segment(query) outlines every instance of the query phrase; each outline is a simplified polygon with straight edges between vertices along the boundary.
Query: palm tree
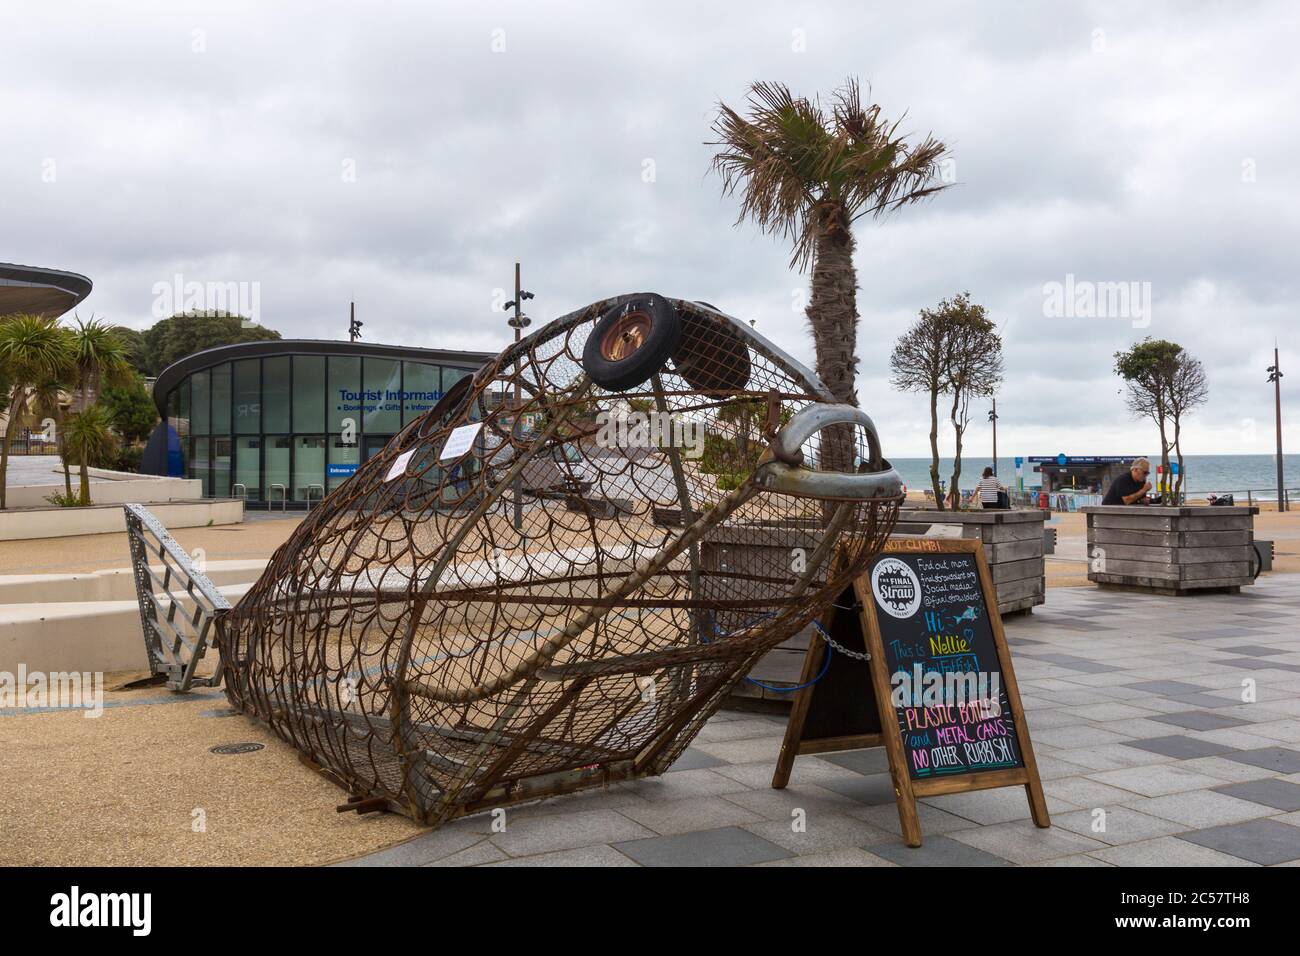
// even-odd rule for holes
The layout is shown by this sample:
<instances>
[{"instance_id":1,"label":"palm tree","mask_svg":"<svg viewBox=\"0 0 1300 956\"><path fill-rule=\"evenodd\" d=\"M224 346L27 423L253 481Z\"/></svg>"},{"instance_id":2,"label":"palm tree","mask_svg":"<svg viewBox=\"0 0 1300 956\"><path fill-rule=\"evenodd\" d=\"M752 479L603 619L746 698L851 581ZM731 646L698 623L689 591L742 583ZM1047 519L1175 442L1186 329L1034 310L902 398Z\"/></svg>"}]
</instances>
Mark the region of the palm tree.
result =
<instances>
[{"instance_id":1,"label":"palm tree","mask_svg":"<svg viewBox=\"0 0 1300 956\"><path fill-rule=\"evenodd\" d=\"M6 507L7 467L11 447L19 416L33 391L46 381L57 378L66 373L72 349L68 330L59 326L56 319L35 315L17 314L0 321L0 368L9 388L6 433L0 451L0 509Z\"/></svg>"},{"instance_id":2,"label":"palm tree","mask_svg":"<svg viewBox=\"0 0 1300 956\"><path fill-rule=\"evenodd\" d=\"M116 328L92 317L88 320L76 319L76 326L72 331L74 376L76 409L80 413L85 413L100 394L103 387L130 384L134 375L129 349ZM80 481L83 503L88 503L88 459L83 456L80 460Z\"/></svg>"},{"instance_id":3,"label":"palm tree","mask_svg":"<svg viewBox=\"0 0 1300 956\"><path fill-rule=\"evenodd\" d=\"M817 374L839 402L857 405L855 385L858 319L852 223L866 214L878 217L944 189L935 179L948 147L930 136L912 145L898 131L899 122L882 119L879 105L862 106L858 82L850 79L831 95L829 110L817 99L795 98L784 84L760 82L749 87L747 117L720 102L713 128L720 148L711 165L722 178L724 196L740 190L743 199L737 224L750 217L765 232L778 234L793 243L792 267L812 270L812 296L806 311L814 342ZM834 457L843 465L848 450L842 449Z\"/></svg>"},{"instance_id":4,"label":"palm tree","mask_svg":"<svg viewBox=\"0 0 1300 956\"><path fill-rule=\"evenodd\" d=\"M63 430L68 455L80 464L79 501L84 506L91 504L88 468L89 462L110 460L117 452L119 442L111 427L111 415L103 406L93 405L67 417Z\"/></svg>"},{"instance_id":5,"label":"palm tree","mask_svg":"<svg viewBox=\"0 0 1300 956\"><path fill-rule=\"evenodd\" d=\"M62 466L65 488L65 500L72 500L70 469L70 461L63 433L65 414L64 403L65 397L71 390L68 379L71 373L70 352L68 366L61 374L51 375L34 384L30 391L30 402L38 418L50 418L54 422L57 452Z\"/></svg>"}]
</instances>

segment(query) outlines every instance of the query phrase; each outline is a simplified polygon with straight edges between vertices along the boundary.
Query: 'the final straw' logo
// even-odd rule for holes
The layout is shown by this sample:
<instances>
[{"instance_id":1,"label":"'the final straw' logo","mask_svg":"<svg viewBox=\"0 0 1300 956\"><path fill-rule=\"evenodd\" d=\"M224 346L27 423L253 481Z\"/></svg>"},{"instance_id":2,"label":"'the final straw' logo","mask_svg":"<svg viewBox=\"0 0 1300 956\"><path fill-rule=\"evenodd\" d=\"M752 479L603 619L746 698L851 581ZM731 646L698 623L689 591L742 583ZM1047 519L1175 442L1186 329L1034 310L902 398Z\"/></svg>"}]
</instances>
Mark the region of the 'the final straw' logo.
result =
<instances>
[{"instance_id":1,"label":"'the final straw' logo","mask_svg":"<svg viewBox=\"0 0 1300 956\"><path fill-rule=\"evenodd\" d=\"M913 616L921 605L921 592L920 583L915 571L904 562L896 558L884 558L875 565L871 575L871 586L877 604L893 617L903 619Z\"/></svg>"}]
</instances>

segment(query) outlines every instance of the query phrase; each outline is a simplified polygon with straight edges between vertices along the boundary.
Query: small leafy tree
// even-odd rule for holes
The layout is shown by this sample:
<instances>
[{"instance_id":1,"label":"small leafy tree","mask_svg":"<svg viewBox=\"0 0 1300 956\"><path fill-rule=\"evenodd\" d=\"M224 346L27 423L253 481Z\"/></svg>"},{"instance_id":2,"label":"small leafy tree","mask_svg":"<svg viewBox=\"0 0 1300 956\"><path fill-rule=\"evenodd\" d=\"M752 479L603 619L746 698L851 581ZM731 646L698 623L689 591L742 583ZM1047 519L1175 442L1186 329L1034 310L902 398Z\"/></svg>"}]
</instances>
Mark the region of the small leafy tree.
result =
<instances>
[{"instance_id":1,"label":"small leafy tree","mask_svg":"<svg viewBox=\"0 0 1300 956\"><path fill-rule=\"evenodd\" d=\"M931 463L929 471L934 496L940 510L944 507L939 467L938 428L939 417L938 404L945 380L945 373L949 363L951 346L943 316L942 302L937 310L922 309L918 320L897 340L891 358L891 385L902 391L925 393L929 397Z\"/></svg>"},{"instance_id":2,"label":"small leafy tree","mask_svg":"<svg viewBox=\"0 0 1300 956\"><path fill-rule=\"evenodd\" d=\"M952 300L951 336L952 342L951 359L947 374L947 390L952 396L950 419L955 434L954 466L949 486L956 502L960 500L960 480L962 468L963 439L969 423L969 408L972 398L986 398L993 395L1001 381L1003 373L1002 342L993 323L987 316L984 306L969 302L969 293L963 293Z\"/></svg>"},{"instance_id":3,"label":"small leafy tree","mask_svg":"<svg viewBox=\"0 0 1300 956\"><path fill-rule=\"evenodd\" d=\"M949 415L956 437L955 459L951 488L957 490L961 472L962 440L969 422L969 406L971 398L992 394L1002 377L1002 343L983 306L971 302L967 291L942 301L933 309L922 309L916 322L897 340L891 358L891 385L900 390L927 394L929 399L931 460L930 475L936 503L941 511L945 507L939 468L940 456L938 442L940 395L952 395Z\"/></svg>"},{"instance_id":4,"label":"small leafy tree","mask_svg":"<svg viewBox=\"0 0 1300 956\"><path fill-rule=\"evenodd\" d=\"M104 389L99 401L109 413L115 429L127 443L132 443L147 440L158 420L158 414L153 401L145 389L143 381L135 375L129 383Z\"/></svg>"},{"instance_id":5,"label":"small leafy tree","mask_svg":"<svg viewBox=\"0 0 1300 956\"><path fill-rule=\"evenodd\" d=\"M1169 393L1169 410L1173 431L1173 446L1179 467L1174 486L1174 500L1181 500L1182 486L1185 474L1184 459L1181 443L1181 426L1184 415L1203 405L1208 400L1208 382L1204 367L1200 360L1184 350L1179 353L1179 359L1170 382Z\"/></svg>"},{"instance_id":6,"label":"small leafy tree","mask_svg":"<svg viewBox=\"0 0 1300 956\"><path fill-rule=\"evenodd\" d=\"M1168 436L1171 406L1171 392L1183 350L1181 346L1165 340L1154 340L1148 337L1123 352L1116 352L1114 371L1126 384L1127 400L1131 414L1137 419L1148 418L1157 426L1161 448L1161 491L1165 491L1165 485L1170 475L1170 452L1174 445Z\"/></svg>"}]
</instances>

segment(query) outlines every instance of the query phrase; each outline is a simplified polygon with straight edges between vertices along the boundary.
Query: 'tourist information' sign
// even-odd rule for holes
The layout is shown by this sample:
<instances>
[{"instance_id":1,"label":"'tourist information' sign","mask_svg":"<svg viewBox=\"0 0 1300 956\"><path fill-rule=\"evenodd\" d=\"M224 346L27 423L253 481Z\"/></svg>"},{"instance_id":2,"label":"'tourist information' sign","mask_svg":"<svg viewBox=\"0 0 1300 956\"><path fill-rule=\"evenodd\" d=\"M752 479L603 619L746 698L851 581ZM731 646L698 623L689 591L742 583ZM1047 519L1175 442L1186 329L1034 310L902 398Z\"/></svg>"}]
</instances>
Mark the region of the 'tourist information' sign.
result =
<instances>
[{"instance_id":1,"label":"'tourist information' sign","mask_svg":"<svg viewBox=\"0 0 1300 956\"><path fill-rule=\"evenodd\" d=\"M870 571L870 592L875 603L886 669L890 677L891 696L910 776L914 779L1023 766L974 553L885 553L877 557Z\"/></svg>"}]
</instances>

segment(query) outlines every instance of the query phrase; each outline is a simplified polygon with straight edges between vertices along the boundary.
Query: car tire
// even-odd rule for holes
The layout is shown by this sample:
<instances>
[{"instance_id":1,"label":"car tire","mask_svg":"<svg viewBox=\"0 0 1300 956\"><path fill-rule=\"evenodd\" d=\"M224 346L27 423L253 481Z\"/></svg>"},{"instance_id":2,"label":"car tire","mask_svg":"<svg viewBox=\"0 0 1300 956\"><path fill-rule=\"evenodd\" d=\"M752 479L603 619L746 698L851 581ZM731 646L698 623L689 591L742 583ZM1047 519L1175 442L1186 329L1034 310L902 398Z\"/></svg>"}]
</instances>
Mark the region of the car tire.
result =
<instances>
[{"instance_id":1,"label":"car tire","mask_svg":"<svg viewBox=\"0 0 1300 956\"><path fill-rule=\"evenodd\" d=\"M675 309L659 295L645 294L608 309L597 321L585 344L582 363L584 370L594 383L607 391L622 392L645 382L662 370L678 346L682 333L681 321Z\"/></svg>"},{"instance_id":2,"label":"car tire","mask_svg":"<svg viewBox=\"0 0 1300 956\"><path fill-rule=\"evenodd\" d=\"M752 365L748 348L737 331L723 320L684 313L681 319L682 333L680 342L673 355L674 371L693 389L704 392L718 392L733 394L744 389L750 380Z\"/></svg>"}]
</instances>

